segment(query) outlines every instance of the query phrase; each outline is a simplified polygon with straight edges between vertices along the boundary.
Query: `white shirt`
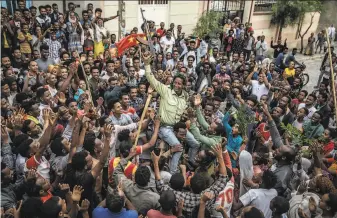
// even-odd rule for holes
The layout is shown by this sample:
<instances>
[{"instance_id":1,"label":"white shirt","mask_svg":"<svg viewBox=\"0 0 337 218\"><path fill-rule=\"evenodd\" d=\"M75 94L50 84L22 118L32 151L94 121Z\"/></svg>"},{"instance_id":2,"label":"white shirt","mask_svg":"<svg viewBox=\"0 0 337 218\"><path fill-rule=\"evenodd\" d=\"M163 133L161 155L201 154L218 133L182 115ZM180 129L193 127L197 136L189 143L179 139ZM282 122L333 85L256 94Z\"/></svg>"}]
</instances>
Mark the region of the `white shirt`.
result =
<instances>
[{"instance_id":1,"label":"white shirt","mask_svg":"<svg viewBox=\"0 0 337 218\"><path fill-rule=\"evenodd\" d=\"M232 181L229 181L226 185L225 189L219 193L218 197L216 199L215 205L219 205L223 207L225 210L228 217L230 217L230 212L233 204L234 192L234 185Z\"/></svg>"},{"instance_id":2,"label":"white shirt","mask_svg":"<svg viewBox=\"0 0 337 218\"><path fill-rule=\"evenodd\" d=\"M139 78L142 78L145 74L145 70L143 69L141 69L137 72L135 73L139 75Z\"/></svg>"},{"instance_id":3,"label":"white shirt","mask_svg":"<svg viewBox=\"0 0 337 218\"><path fill-rule=\"evenodd\" d=\"M311 118L312 116L317 110L313 105L312 107L308 109L309 113L304 119L305 120L307 120ZM305 107L305 103L300 103L298 107L298 110L300 110L300 109Z\"/></svg>"},{"instance_id":4,"label":"white shirt","mask_svg":"<svg viewBox=\"0 0 337 218\"><path fill-rule=\"evenodd\" d=\"M207 86L209 85L208 82L207 77L205 77L202 81L198 90L198 93L202 93Z\"/></svg>"},{"instance_id":5,"label":"white shirt","mask_svg":"<svg viewBox=\"0 0 337 218\"><path fill-rule=\"evenodd\" d=\"M169 69L170 65L172 70L173 70L176 65L178 61L173 60L175 59L169 59L171 60L167 60L166 67L166 69Z\"/></svg>"},{"instance_id":6,"label":"white shirt","mask_svg":"<svg viewBox=\"0 0 337 218\"><path fill-rule=\"evenodd\" d=\"M269 91L269 90L265 85L264 83L260 84L257 80L251 80L252 86L252 94L256 95L257 97L257 99L259 102L262 95L267 95Z\"/></svg>"},{"instance_id":7,"label":"white shirt","mask_svg":"<svg viewBox=\"0 0 337 218\"><path fill-rule=\"evenodd\" d=\"M270 209L270 202L273 198L277 196L277 191L274 189L252 189L247 192L247 193L240 197L240 200L244 206L254 206L258 209L262 211L262 212L265 216L265 218L271 218L272 216L272 212Z\"/></svg>"},{"instance_id":8,"label":"white shirt","mask_svg":"<svg viewBox=\"0 0 337 218\"><path fill-rule=\"evenodd\" d=\"M164 54L166 54L168 52L172 53L173 47L174 43L175 45L175 41L172 36L169 41L166 36L164 36L160 39L160 43L163 49Z\"/></svg>"},{"instance_id":9,"label":"white shirt","mask_svg":"<svg viewBox=\"0 0 337 218\"><path fill-rule=\"evenodd\" d=\"M328 29L328 33L329 37L333 38L335 34L335 27L331 27L331 25Z\"/></svg>"}]
</instances>

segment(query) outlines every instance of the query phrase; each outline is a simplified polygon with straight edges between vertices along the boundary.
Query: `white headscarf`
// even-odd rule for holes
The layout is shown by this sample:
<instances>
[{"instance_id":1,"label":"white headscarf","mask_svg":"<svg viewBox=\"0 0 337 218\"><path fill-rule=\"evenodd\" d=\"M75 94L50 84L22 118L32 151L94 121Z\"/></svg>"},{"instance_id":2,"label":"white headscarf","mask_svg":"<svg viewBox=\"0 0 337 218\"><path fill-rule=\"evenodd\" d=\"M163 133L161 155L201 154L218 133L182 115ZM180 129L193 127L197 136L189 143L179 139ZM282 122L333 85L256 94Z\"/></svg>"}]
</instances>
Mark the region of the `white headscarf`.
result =
<instances>
[{"instance_id":1,"label":"white headscarf","mask_svg":"<svg viewBox=\"0 0 337 218\"><path fill-rule=\"evenodd\" d=\"M254 173L253 168L253 164L252 157L250 153L244 150L240 153L239 157L240 173L240 193L239 195L240 197L246 193L250 188L245 186L242 182L244 180L242 179L247 179L251 180L253 176Z\"/></svg>"}]
</instances>

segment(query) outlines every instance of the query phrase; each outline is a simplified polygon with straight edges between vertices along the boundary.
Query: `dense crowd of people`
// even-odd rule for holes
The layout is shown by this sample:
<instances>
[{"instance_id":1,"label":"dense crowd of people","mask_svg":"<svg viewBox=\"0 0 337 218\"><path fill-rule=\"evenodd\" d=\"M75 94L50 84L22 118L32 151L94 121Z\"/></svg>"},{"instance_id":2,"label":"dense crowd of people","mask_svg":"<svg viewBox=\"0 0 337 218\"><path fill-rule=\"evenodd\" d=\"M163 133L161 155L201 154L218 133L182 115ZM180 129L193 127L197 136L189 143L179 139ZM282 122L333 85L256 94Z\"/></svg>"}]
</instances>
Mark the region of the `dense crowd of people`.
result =
<instances>
[{"instance_id":1,"label":"dense crowd of people","mask_svg":"<svg viewBox=\"0 0 337 218\"><path fill-rule=\"evenodd\" d=\"M205 36L185 36L182 25L160 23L157 30L154 21L149 21L138 28L123 31L123 37L133 34L145 33L153 50L148 45L139 43L126 49L121 55L111 51L119 47L115 34L110 34L103 24L119 15L103 18L101 9L89 4L80 16L75 11L75 5L69 2L67 13L59 13L57 4L26 8L23 0L18 0L18 7L11 15L6 8L1 7L1 217L30 218L92 217L113 218L129 217L168 218L179 217L304 218L337 217L337 140L336 118L328 54L322 60L316 89L311 93L306 89L300 76L306 69L296 59L297 48L289 50L286 42L281 41L266 43L265 36L255 36L253 27L242 23L238 19L228 20L221 33L211 33ZM331 46L333 71L337 73L337 58ZM268 58L267 50L274 50L273 58Z\"/></svg>"}]
</instances>

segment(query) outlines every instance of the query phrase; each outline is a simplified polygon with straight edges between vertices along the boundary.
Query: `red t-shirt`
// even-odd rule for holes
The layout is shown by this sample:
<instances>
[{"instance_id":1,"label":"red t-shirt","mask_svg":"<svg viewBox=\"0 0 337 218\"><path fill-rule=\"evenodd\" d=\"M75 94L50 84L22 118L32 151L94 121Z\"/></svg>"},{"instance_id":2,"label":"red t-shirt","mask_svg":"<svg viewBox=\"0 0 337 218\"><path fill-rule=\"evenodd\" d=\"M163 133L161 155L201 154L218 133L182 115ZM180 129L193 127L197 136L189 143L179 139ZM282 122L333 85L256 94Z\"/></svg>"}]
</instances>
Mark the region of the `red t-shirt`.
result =
<instances>
[{"instance_id":1,"label":"red t-shirt","mask_svg":"<svg viewBox=\"0 0 337 218\"><path fill-rule=\"evenodd\" d=\"M165 34L166 30L164 29L159 28L160 29L157 29L156 33L158 34L156 35L163 36Z\"/></svg>"}]
</instances>

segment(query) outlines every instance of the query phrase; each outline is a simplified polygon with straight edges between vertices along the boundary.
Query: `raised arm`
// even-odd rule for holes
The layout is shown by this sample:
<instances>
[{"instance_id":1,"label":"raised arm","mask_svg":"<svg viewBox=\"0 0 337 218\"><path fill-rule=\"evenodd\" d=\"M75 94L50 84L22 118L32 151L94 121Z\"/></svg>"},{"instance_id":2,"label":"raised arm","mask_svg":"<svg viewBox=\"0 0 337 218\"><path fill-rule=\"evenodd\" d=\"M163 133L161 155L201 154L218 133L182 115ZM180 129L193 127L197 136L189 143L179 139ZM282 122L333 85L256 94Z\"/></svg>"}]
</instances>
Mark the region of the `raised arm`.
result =
<instances>
[{"instance_id":1,"label":"raised arm","mask_svg":"<svg viewBox=\"0 0 337 218\"><path fill-rule=\"evenodd\" d=\"M72 163L72 158L76 151L76 149L79 139L79 135L81 124L81 120L79 119L75 122L75 126L72 133L71 144L70 150L69 154L68 163ZM72 115L75 116L77 115Z\"/></svg>"},{"instance_id":2,"label":"raised arm","mask_svg":"<svg viewBox=\"0 0 337 218\"><path fill-rule=\"evenodd\" d=\"M38 151L35 155L35 157L38 161L41 158L48 145L50 141L51 133L52 135L52 130L54 126L54 119L52 119L50 114L51 110L47 109L42 109L44 124L44 131L40 139L39 140L40 146Z\"/></svg>"},{"instance_id":3,"label":"raised arm","mask_svg":"<svg viewBox=\"0 0 337 218\"><path fill-rule=\"evenodd\" d=\"M100 173L104 166L107 160L109 152L111 136L113 128L113 126L111 125L106 125L104 128L104 147L100 158L99 161L91 171L92 176L95 178L100 175Z\"/></svg>"},{"instance_id":4,"label":"raised arm","mask_svg":"<svg viewBox=\"0 0 337 218\"><path fill-rule=\"evenodd\" d=\"M219 170L219 176L216 180L211 186L210 188L206 189L206 191L209 191L213 193L215 195L213 196L218 196L220 192L224 190L228 181L227 172L223 157L223 153L221 144L218 145L213 147L213 152L215 155L219 164L218 168ZM211 203L213 202L210 202L207 204Z\"/></svg>"},{"instance_id":5,"label":"raised arm","mask_svg":"<svg viewBox=\"0 0 337 218\"><path fill-rule=\"evenodd\" d=\"M264 73L263 74L263 80L265 85L269 90L271 86L266 75L266 69L263 69Z\"/></svg>"},{"instance_id":6,"label":"raised arm","mask_svg":"<svg viewBox=\"0 0 337 218\"><path fill-rule=\"evenodd\" d=\"M196 108L196 114L198 123L199 123L204 130L207 130L209 127L209 125L202 114L200 109L200 105L202 101L200 94L199 94L194 97L194 105Z\"/></svg>"},{"instance_id":7,"label":"raised arm","mask_svg":"<svg viewBox=\"0 0 337 218\"><path fill-rule=\"evenodd\" d=\"M156 79L151 71L151 63L152 57L150 53L149 52L145 52L142 57L144 63L145 69L145 75L148 81L153 88L163 97L167 96L169 89L168 87L160 82Z\"/></svg>"},{"instance_id":8,"label":"raised arm","mask_svg":"<svg viewBox=\"0 0 337 218\"><path fill-rule=\"evenodd\" d=\"M117 15L108 17L109 18L105 18L104 17L103 22L106 22L114 19L118 17L119 16L118 12Z\"/></svg>"},{"instance_id":9,"label":"raised arm","mask_svg":"<svg viewBox=\"0 0 337 218\"><path fill-rule=\"evenodd\" d=\"M257 72L258 68L257 69L257 64L254 68L254 69L248 76L245 81L247 84L252 84L251 81L252 78L255 72Z\"/></svg>"},{"instance_id":10,"label":"raised arm","mask_svg":"<svg viewBox=\"0 0 337 218\"><path fill-rule=\"evenodd\" d=\"M230 116L229 112L226 112L226 113L223 118L222 122L224 127L225 127L226 133L229 134L232 132L232 128L229 124L229 120Z\"/></svg>"},{"instance_id":11,"label":"raised arm","mask_svg":"<svg viewBox=\"0 0 337 218\"><path fill-rule=\"evenodd\" d=\"M68 76L64 82L63 81L61 88L60 86L59 92L65 92L67 88L68 88L72 78L73 78L74 75L77 70L77 68L75 64L76 63L74 63L70 65L69 75Z\"/></svg>"},{"instance_id":12,"label":"raised arm","mask_svg":"<svg viewBox=\"0 0 337 218\"><path fill-rule=\"evenodd\" d=\"M158 116L157 115L154 126L154 131L151 138L149 142L141 146L142 148L142 152L145 151L154 146L157 140L160 126L160 117Z\"/></svg>"},{"instance_id":13,"label":"raised arm","mask_svg":"<svg viewBox=\"0 0 337 218\"><path fill-rule=\"evenodd\" d=\"M268 119L268 123L269 129L273 143L274 143L275 147L280 147L284 144L281 137L279 132L273 119L270 113L269 114L268 106L267 104L263 104L263 111L265 115L266 115Z\"/></svg>"}]
</instances>

